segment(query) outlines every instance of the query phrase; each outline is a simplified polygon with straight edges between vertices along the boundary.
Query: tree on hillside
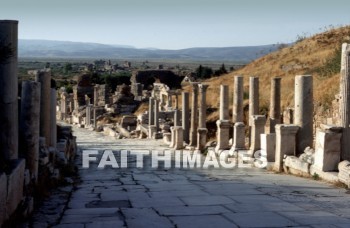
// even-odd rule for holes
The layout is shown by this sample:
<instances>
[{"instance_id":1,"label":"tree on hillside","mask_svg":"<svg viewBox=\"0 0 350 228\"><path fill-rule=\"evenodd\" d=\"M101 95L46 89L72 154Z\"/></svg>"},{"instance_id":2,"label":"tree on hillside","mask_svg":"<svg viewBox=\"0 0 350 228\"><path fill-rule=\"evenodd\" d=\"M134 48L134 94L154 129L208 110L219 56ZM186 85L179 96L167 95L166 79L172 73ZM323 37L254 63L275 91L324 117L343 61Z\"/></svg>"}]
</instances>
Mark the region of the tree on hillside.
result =
<instances>
[{"instance_id":1,"label":"tree on hillside","mask_svg":"<svg viewBox=\"0 0 350 228\"><path fill-rule=\"evenodd\" d=\"M228 73L226 69L224 64L222 64L220 68L218 69L220 70L216 70L214 73L215 76L218 76Z\"/></svg>"},{"instance_id":2,"label":"tree on hillside","mask_svg":"<svg viewBox=\"0 0 350 228\"><path fill-rule=\"evenodd\" d=\"M195 73L196 73L196 77L201 79L205 79L210 78L213 74L213 70L211 68L200 65L196 70Z\"/></svg>"}]
</instances>

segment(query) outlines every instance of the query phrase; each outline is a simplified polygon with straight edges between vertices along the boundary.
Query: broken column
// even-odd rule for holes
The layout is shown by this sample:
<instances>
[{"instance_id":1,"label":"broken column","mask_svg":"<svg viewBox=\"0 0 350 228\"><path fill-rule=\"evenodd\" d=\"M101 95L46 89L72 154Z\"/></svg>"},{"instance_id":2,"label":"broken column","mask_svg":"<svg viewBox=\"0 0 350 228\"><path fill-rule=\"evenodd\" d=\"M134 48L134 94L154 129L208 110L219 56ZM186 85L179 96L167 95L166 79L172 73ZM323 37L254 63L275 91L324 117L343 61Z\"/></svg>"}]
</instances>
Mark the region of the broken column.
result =
<instances>
[{"instance_id":1,"label":"broken column","mask_svg":"<svg viewBox=\"0 0 350 228\"><path fill-rule=\"evenodd\" d=\"M250 153L253 154L256 152L256 151L261 149L260 136L262 134L264 134L265 122L266 124L266 119L264 115L254 115L250 117L252 125L251 126L251 138Z\"/></svg>"},{"instance_id":2,"label":"broken column","mask_svg":"<svg viewBox=\"0 0 350 228\"><path fill-rule=\"evenodd\" d=\"M149 117L148 116L149 126L154 125L154 99L155 98L151 97L149 99L149 109L148 113Z\"/></svg>"},{"instance_id":3,"label":"broken column","mask_svg":"<svg viewBox=\"0 0 350 228\"><path fill-rule=\"evenodd\" d=\"M41 86L39 82L29 81L22 81L21 103L20 124L20 132L21 146L24 150L23 156L24 156L26 163L26 168L29 170L31 179L37 180L38 175L39 153L39 147L40 115L40 96Z\"/></svg>"},{"instance_id":4,"label":"broken column","mask_svg":"<svg viewBox=\"0 0 350 228\"><path fill-rule=\"evenodd\" d=\"M50 112L51 106L50 108L51 96L51 76L50 71L44 70L40 70L39 72L38 70L36 77L36 81L41 83L41 94L40 111L41 115L40 116L40 136L46 138L46 142L50 145L51 139L51 128L50 121L51 117Z\"/></svg>"},{"instance_id":5,"label":"broken column","mask_svg":"<svg viewBox=\"0 0 350 228\"><path fill-rule=\"evenodd\" d=\"M202 150L205 148L205 147L207 139L207 133L208 131L206 125L206 108L207 110L206 103L206 91L208 87L208 85L200 84L198 85L200 93L201 100L200 98L199 117L199 126L197 130L197 143L198 141L197 148L195 149Z\"/></svg>"},{"instance_id":6,"label":"broken column","mask_svg":"<svg viewBox=\"0 0 350 228\"><path fill-rule=\"evenodd\" d=\"M249 115L248 119L249 123L249 126L252 126L252 121L251 116L260 114L259 113L259 78L257 77L250 77L249 92Z\"/></svg>"},{"instance_id":7,"label":"broken column","mask_svg":"<svg viewBox=\"0 0 350 228\"><path fill-rule=\"evenodd\" d=\"M275 125L281 123L281 78L277 77L271 79L271 86L270 105L269 118L267 124L267 133L275 133Z\"/></svg>"},{"instance_id":8,"label":"broken column","mask_svg":"<svg viewBox=\"0 0 350 228\"><path fill-rule=\"evenodd\" d=\"M195 147L197 146L197 137L198 119L198 84L197 82L193 82L191 83L192 87L192 100L191 119L190 140L190 146Z\"/></svg>"},{"instance_id":9,"label":"broken column","mask_svg":"<svg viewBox=\"0 0 350 228\"><path fill-rule=\"evenodd\" d=\"M283 160L285 155L295 156L296 154L296 135L299 128L299 126L295 125L294 125L277 124L275 128L276 136L276 144L275 161L274 170L280 172L283 170Z\"/></svg>"},{"instance_id":10,"label":"broken column","mask_svg":"<svg viewBox=\"0 0 350 228\"><path fill-rule=\"evenodd\" d=\"M295 99L294 120L294 124L299 126L300 128L297 135L297 155L303 153L306 147L313 147L313 83L312 76L308 75L300 75L295 77Z\"/></svg>"},{"instance_id":11,"label":"broken column","mask_svg":"<svg viewBox=\"0 0 350 228\"><path fill-rule=\"evenodd\" d=\"M350 103L350 76L349 67L350 61L349 57L350 53L350 45L345 43L342 46L341 62L340 89L340 98L339 107L341 127L343 127L342 139L341 156L341 160L350 160Z\"/></svg>"},{"instance_id":12,"label":"broken column","mask_svg":"<svg viewBox=\"0 0 350 228\"><path fill-rule=\"evenodd\" d=\"M235 76L234 78L234 82L233 103L233 111L232 120L234 124L233 137L233 142L232 149L235 150L244 149L245 147L245 126L243 122L243 104L244 96L243 98L244 93L243 88L243 77L241 76Z\"/></svg>"},{"instance_id":13,"label":"broken column","mask_svg":"<svg viewBox=\"0 0 350 228\"><path fill-rule=\"evenodd\" d=\"M50 145L51 146L55 148L56 148L57 140L57 123L56 116L57 98L57 94L56 89L52 88L51 91L51 101L50 110L51 108L50 115L51 115L50 122L51 133L50 140L51 140Z\"/></svg>"},{"instance_id":14,"label":"broken column","mask_svg":"<svg viewBox=\"0 0 350 228\"><path fill-rule=\"evenodd\" d=\"M231 125L229 119L229 87L226 85L221 85L220 88L220 119L216 122L217 126L217 142L216 151L225 150L229 148L229 130Z\"/></svg>"},{"instance_id":15,"label":"broken column","mask_svg":"<svg viewBox=\"0 0 350 228\"><path fill-rule=\"evenodd\" d=\"M9 160L18 158L18 66L17 52L18 38L18 21L0 20L0 43L2 51L0 58L0 130L0 160Z\"/></svg>"},{"instance_id":16,"label":"broken column","mask_svg":"<svg viewBox=\"0 0 350 228\"><path fill-rule=\"evenodd\" d=\"M184 142L189 143L189 128L190 124L189 119L189 93L187 92L182 92L182 120L183 134L183 138Z\"/></svg>"},{"instance_id":17,"label":"broken column","mask_svg":"<svg viewBox=\"0 0 350 228\"><path fill-rule=\"evenodd\" d=\"M322 171L327 172L332 171L336 171L338 167L338 163L340 162L341 148L341 144L342 128L334 126L321 124L320 128L318 128L316 132L315 155L315 160L314 164L316 168Z\"/></svg>"}]
</instances>

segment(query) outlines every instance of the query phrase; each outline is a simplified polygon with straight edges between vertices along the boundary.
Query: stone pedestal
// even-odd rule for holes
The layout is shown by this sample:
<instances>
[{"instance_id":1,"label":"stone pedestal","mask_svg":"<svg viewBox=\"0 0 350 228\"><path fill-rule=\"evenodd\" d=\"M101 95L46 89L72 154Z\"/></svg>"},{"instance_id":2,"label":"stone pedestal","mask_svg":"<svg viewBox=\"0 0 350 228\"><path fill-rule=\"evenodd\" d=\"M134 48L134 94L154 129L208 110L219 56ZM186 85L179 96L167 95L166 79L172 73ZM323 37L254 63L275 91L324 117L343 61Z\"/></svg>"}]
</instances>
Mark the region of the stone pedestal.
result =
<instances>
[{"instance_id":1,"label":"stone pedestal","mask_svg":"<svg viewBox=\"0 0 350 228\"><path fill-rule=\"evenodd\" d=\"M157 136L155 136L157 133L157 127L154 125L150 126L149 127L149 132L148 137L149 139L153 139Z\"/></svg>"},{"instance_id":2,"label":"stone pedestal","mask_svg":"<svg viewBox=\"0 0 350 228\"><path fill-rule=\"evenodd\" d=\"M150 125L154 125L154 99L155 98L151 97L149 99L149 107L148 116L149 114L148 121L149 121L148 124Z\"/></svg>"},{"instance_id":3,"label":"stone pedestal","mask_svg":"<svg viewBox=\"0 0 350 228\"><path fill-rule=\"evenodd\" d=\"M183 134L184 142L189 143L189 129L190 125L189 104L189 93L187 92L182 92L182 120Z\"/></svg>"},{"instance_id":4,"label":"stone pedestal","mask_svg":"<svg viewBox=\"0 0 350 228\"><path fill-rule=\"evenodd\" d=\"M197 141L198 139L198 144L196 148L196 149L201 151L205 149L206 144L207 140L207 132L208 132L207 128L198 128L198 135L197 133L198 138Z\"/></svg>"},{"instance_id":5,"label":"stone pedestal","mask_svg":"<svg viewBox=\"0 0 350 228\"><path fill-rule=\"evenodd\" d=\"M251 116L260 114L259 113L259 78L257 77L250 77L249 92L249 126L252 126L252 122Z\"/></svg>"},{"instance_id":6,"label":"stone pedestal","mask_svg":"<svg viewBox=\"0 0 350 228\"><path fill-rule=\"evenodd\" d=\"M51 74L49 70L40 70L42 71L38 71L36 77L36 81L41 83L41 92L40 113L40 136L46 138L46 142L50 145L51 139L51 120L50 122L51 117L50 113L51 107Z\"/></svg>"},{"instance_id":7,"label":"stone pedestal","mask_svg":"<svg viewBox=\"0 0 350 228\"><path fill-rule=\"evenodd\" d=\"M315 156L315 164L314 162L315 167L325 172L336 171L338 167L340 161L341 147L341 139L342 133L341 135L342 128L328 125L321 125L321 128L318 128L316 132Z\"/></svg>"},{"instance_id":8,"label":"stone pedestal","mask_svg":"<svg viewBox=\"0 0 350 228\"><path fill-rule=\"evenodd\" d=\"M295 76L295 105L294 124L299 126L300 128L297 135L297 155L303 153L306 147L313 147L313 83L312 76L308 75Z\"/></svg>"},{"instance_id":9,"label":"stone pedestal","mask_svg":"<svg viewBox=\"0 0 350 228\"><path fill-rule=\"evenodd\" d=\"M296 135L299 128L299 126L295 125L289 125L279 124L275 126L276 136L276 144L275 161L274 170L278 172L282 172L283 168L283 160L285 155L295 156L296 148Z\"/></svg>"},{"instance_id":10,"label":"stone pedestal","mask_svg":"<svg viewBox=\"0 0 350 228\"><path fill-rule=\"evenodd\" d=\"M275 125L281 123L281 104L280 106L281 100L281 78L275 78L271 79L271 87L270 106L269 118L268 120L266 130L267 133L274 133L275 131Z\"/></svg>"},{"instance_id":11,"label":"stone pedestal","mask_svg":"<svg viewBox=\"0 0 350 228\"><path fill-rule=\"evenodd\" d=\"M57 101L57 94L56 89L51 88L53 89L51 89L50 115L50 125L51 131L50 140L50 146L56 148L57 140L57 121L56 117Z\"/></svg>"},{"instance_id":12,"label":"stone pedestal","mask_svg":"<svg viewBox=\"0 0 350 228\"><path fill-rule=\"evenodd\" d=\"M174 128L175 136L175 140L174 149L179 150L184 148L183 137L183 130L181 126L178 126Z\"/></svg>"},{"instance_id":13,"label":"stone pedestal","mask_svg":"<svg viewBox=\"0 0 350 228\"><path fill-rule=\"evenodd\" d=\"M229 149L229 132L231 125L230 121L228 120L219 120L216 122L217 126L217 142L216 151L224 150Z\"/></svg>"},{"instance_id":14,"label":"stone pedestal","mask_svg":"<svg viewBox=\"0 0 350 228\"><path fill-rule=\"evenodd\" d=\"M22 84L21 105L20 126L21 151L25 152L23 157L25 158L26 163L26 167L30 173L31 179L37 180L38 174L39 149L40 111L40 92L41 90L39 82L27 81L23 81Z\"/></svg>"},{"instance_id":15,"label":"stone pedestal","mask_svg":"<svg viewBox=\"0 0 350 228\"><path fill-rule=\"evenodd\" d=\"M234 79L234 86L233 101L233 105L232 122L234 123L243 122L243 104L244 96L243 98L244 93L243 88L243 77L241 76L235 76Z\"/></svg>"},{"instance_id":16,"label":"stone pedestal","mask_svg":"<svg viewBox=\"0 0 350 228\"><path fill-rule=\"evenodd\" d=\"M340 98L339 103L340 123L343 128L342 138L341 155L341 160L350 160L350 126L349 128L350 122L350 74L349 67L350 57L349 59L350 51L350 45L345 42L342 46L341 62L340 83Z\"/></svg>"},{"instance_id":17,"label":"stone pedestal","mask_svg":"<svg viewBox=\"0 0 350 228\"><path fill-rule=\"evenodd\" d=\"M233 141L232 150L236 151L237 150L241 150L245 149L245 126L243 122L236 122L234 125Z\"/></svg>"},{"instance_id":18,"label":"stone pedestal","mask_svg":"<svg viewBox=\"0 0 350 228\"><path fill-rule=\"evenodd\" d=\"M9 160L18 158L18 58L17 60L18 54L18 21L0 20L0 37L1 45L3 45L4 49L1 54L0 63L0 134L0 160Z\"/></svg>"},{"instance_id":19,"label":"stone pedestal","mask_svg":"<svg viewBox=\"0 0 350 228\"><path fill-rule=\"evenodd\" d=\"M193 94L192 95L192 102L191 117L191 121L190 138L190 146L195 147L197 146L197 137L198 119L198 83L194 82L192 84L191 82Z\"/></svg>"},{"instance_id":20,"label":"stone pedestal","mask_svg":"<svg viewBox=\"0 0 350 228\"><path fill-rule=\"evenodd\" d=\"M254 154L254 152L261 149L260 136L262 134L264 134L264 129L266 121L266 119L264 115L254 115L250 117L252 126L251 127L251 138L250 153L253 154Z\"/></svg>"},{"instance_id":21,"label":"stone pedestal","mask_svg":"<svg viewBox=\"0 0 350 228\"><path fill-rule=\"evenodd\" d=\"M266 158L268 162L275 162L276 141L276 135L275 133L271 133L269 134L261 134L261 152Z\"/></svg>"}]
</instances>

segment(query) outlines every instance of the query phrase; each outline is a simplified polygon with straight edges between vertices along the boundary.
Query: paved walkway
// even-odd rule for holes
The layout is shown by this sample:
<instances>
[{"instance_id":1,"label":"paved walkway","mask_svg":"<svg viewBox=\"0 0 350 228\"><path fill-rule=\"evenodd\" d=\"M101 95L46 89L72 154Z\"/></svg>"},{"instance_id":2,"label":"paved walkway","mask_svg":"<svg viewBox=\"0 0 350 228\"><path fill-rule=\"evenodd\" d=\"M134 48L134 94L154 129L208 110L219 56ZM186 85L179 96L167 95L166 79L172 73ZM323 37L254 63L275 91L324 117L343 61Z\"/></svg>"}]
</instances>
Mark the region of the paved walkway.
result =
<instances>
[{"instance_id":1,"label":"paved walkway","mask_svg":"<svg viewBox=\"0 0 350 228\"><path fill-rule=\"evenodd\" d=\"M87 169L83 169L79 162L81 182L77 190L73 192L67 208L64 213L57 227L153 227L260 227L350 227L350 198L345 189L337 188L322 182L285 175L274 174L257 169L207 170L155 169L111 169L99 170L94 167ZM117 140L95 132L74 128L79 147L83 149L160 149L165 148L161 140Z\"/></svg>"}]
</instances>

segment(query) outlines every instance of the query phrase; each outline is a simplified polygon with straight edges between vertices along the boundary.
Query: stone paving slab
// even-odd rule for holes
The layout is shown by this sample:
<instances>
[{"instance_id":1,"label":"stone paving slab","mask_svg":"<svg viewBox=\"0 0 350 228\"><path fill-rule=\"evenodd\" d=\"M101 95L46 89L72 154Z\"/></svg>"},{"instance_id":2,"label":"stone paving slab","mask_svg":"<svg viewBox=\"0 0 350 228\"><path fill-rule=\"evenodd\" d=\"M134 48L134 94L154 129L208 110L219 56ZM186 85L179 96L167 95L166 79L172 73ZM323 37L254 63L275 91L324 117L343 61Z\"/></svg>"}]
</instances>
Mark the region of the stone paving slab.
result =
<instances>
[{"instance_id":1,"label":"stone paving slab","mask_svg":"<svg viewBox=\"0 0 350 228\"><path fill-rule=\"evenodd\" d=\"M148 167L141 169L134 168L97 170L95 164L89 169L79 169L81 182L73 192L67 206L60 219L55 227L138 227L146 228L151 227L284 227L349 227L350 198L345 189L337 188L326 183L287 175L276 174L259 169L237 168L231 170L223 169L152 169ZM168 149L161 140L135 140L129 139L117 140L111 137L103 136L99 133L74 128L79 148L92 148L116 150L123 149ZM36 220L36 224L48 224L42 216ZM77 164L81 166L81 157L78 157Z\"/></svg>"}]
</instances>

